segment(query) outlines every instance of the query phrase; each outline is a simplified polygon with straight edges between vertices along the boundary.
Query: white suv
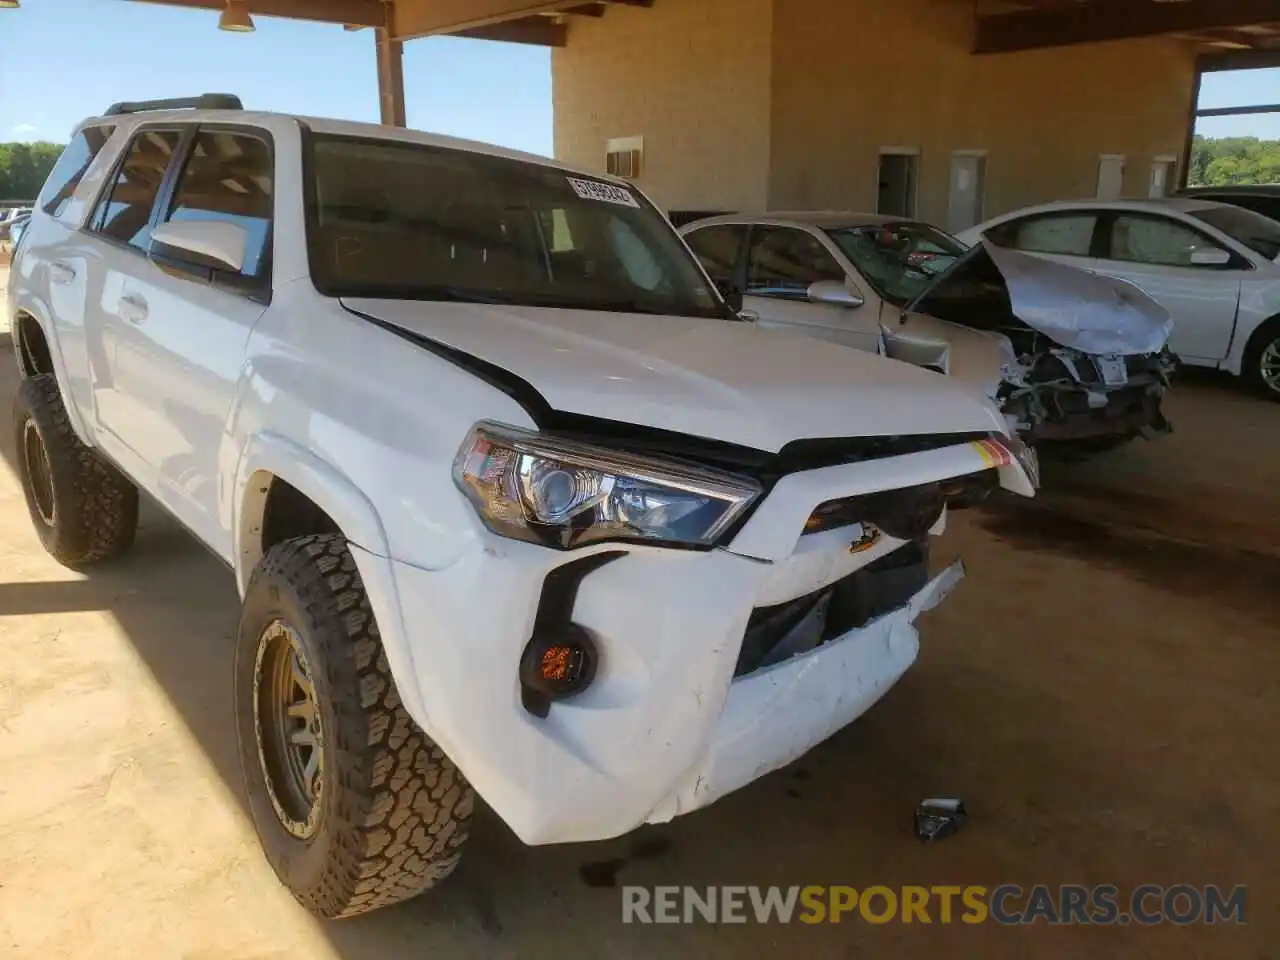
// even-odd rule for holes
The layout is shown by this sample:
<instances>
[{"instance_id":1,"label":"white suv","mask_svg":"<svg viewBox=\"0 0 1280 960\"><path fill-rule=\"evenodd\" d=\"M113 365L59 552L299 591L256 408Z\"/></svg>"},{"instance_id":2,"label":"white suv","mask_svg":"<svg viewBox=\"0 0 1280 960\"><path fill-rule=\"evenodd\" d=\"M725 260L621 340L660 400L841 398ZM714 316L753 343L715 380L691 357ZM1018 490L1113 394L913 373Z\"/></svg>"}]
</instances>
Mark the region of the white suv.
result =
<instances>
[{"instance_id":1,"label":"white suv","mask_svg":"<svg viewBox=\"0 0 1280 960\"><path fill-rule=\"evenodd\" d=\"M322 916L348 916L422 892L454 867L476 790L525 843L604 839L699 808L798 756L867 710L916 659L915 618L947 592L962 570L926 574L928 535L942 531L946 496L988 482L1031 496L1034 484L1001 415L985 397L925 371L850 349L774 335L738 321L667 221L634 186L534 157L399 129L243 111L233 99L208 96L178 103L120 105L82 126L45 185L9 285L22 381L16 418L22 476L33 522L50 553L74 568L121 554L134 539L139 489L151 495L233 569L243 601L235 670L237 729L252 815L270 864L302 903Z\"/></svg>"}]
</instances>

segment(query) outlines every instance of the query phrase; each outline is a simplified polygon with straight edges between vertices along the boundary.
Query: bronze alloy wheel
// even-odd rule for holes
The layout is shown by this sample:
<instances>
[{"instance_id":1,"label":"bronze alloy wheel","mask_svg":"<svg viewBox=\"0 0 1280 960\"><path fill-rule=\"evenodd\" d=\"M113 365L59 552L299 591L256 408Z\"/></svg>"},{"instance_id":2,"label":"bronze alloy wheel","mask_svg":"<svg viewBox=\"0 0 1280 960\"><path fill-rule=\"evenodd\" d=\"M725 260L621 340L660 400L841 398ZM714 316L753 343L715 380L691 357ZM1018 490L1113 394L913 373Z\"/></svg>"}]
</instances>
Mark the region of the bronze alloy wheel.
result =
<instances>
[{"instance_id":1,"label":"bronze alloy wheel","mask_svg":"<svg viewBox=\"0 0 1280 960\"><path fill-rule=\"evenodd\" d=\"M44 441L34 420L28 418L23 427L23 449L24 463L30 482L33 501L40 519L50 528L55 524L56 511L52 469Z\"/></svg>"},{"instance_id":2,"label":"bronze alloy wheel","mask_svg":"<svg viewBox=\"0 0 1280 960\"><path fill-rule=\"evenodd\" d=\"M316 832L324 787L323 730L310 669L301 639L295 629L281 620L274 620L259 636L254 682L255 728L259 755L271 803L280 822L291 835L302 840L310 839Z\"/></svg>"}]
</instances>

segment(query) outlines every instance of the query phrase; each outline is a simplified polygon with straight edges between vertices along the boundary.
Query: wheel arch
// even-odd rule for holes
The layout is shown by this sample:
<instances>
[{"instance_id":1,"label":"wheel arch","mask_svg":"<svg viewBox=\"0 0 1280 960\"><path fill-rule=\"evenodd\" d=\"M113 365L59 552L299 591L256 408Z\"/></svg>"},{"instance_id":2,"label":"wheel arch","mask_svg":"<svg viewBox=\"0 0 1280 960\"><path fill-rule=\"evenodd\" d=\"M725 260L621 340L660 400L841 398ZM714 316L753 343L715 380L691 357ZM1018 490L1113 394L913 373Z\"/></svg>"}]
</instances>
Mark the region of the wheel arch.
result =
<instances>
[{"instance_id":1,"label":"wheel arch","mask_svg":"<svg viewBox=\"0 0 1280 960\"><path fill-rule=\"evenodd\" d=\"M237 468L232 524L235 555L234 569L241 598L245 596L254 569L275 536L287 538L321 532L339 533L347 542L359 570L380 633L393 677L407 712L431 736L433 732L417 681L413 656L403 622L398 589L389 554L388 540L379 513L366 495L341 470L291 440L276 434L259 434L250 441ZM299 496L320 512L292 525L273 512L284 501L286 509L299 507ZM315 528L329 523L333 527L326 531Z\"/></svg>"},{"instance_id":2,"label":"wheel arch","mask_svg":"<svg viewBox=\"0 0 1280 960\"><path fill-rule=\"evenodd\" d=\"M388 555L386 532L373 504L346 475L316 455L279 435L260 435L252 440L241 459L236 479L233 522L236 578L242 596L253 570L265 551L283 535L291 536L334 531L364 550L378 556ZM317 511L309 517L298 517L301 497ZM294 515L292 520L284 518L282 510Z\"/></svg>"},{"instance_id":3,"label":"wheel arch","mask_svg":"<svg viewBox=\"0 0 1280 960\"><path fill-rule=\"evenodd\" d=\"M57 385L73 430L79 439L88 446L93 446L93 433L89 428L92 414L81 410L69 385L68 371L56 334L47 318L43 319L43 304L38 301L24 301L24 305L14 308L10 335L21 377L25 379L44 374L52 376Z\"/></svg>"}]
</instances>

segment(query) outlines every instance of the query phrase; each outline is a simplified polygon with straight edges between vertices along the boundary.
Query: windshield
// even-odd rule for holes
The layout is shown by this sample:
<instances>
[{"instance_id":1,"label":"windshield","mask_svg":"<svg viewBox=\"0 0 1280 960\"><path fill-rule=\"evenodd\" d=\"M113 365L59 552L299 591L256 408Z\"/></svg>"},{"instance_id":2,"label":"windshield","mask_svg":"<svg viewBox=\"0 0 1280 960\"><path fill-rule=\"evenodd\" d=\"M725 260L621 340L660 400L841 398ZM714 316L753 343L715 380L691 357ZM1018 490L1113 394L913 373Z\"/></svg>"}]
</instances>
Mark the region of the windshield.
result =
<instances>
[{"instance_id":1,"label":"windshield","mask_svg":"<svg viewBox=\"0 0 1280 960\"><path fill-rule=\"evenodd\" d=\"M1280 223L1253 211L1238 207L1224 205L1187 211L1190 216L1213 227L1231 237L1244 246L1270 261L1276 261L1280 256Z\"/></svg>"},{"instance_id":2,"label":"windshield","mask_svg":"<svg viewBox=\"0 0 1280 960\"><path fill-rule=\"evenodd\" d=\"M883 299L897 306L903 306L921 294L966 251L956 239L925 223L896 222L877 226L852 227L829 229L828 233L863 276Z\"/></svg>"},{"instance_id":3,"label":"windshield","mask_svg":"<svg viewBox=\"0 0 1280 960\"><path fill-rule=\"evenodd\" d=\"M637 193L621 186L532 163L447 148L399 142L321 135L310 137L310 175L307 225L310 266L317 288L326 295L462 301L727 318L729 311L665 218Z\"/></svg>"}]
</instances>

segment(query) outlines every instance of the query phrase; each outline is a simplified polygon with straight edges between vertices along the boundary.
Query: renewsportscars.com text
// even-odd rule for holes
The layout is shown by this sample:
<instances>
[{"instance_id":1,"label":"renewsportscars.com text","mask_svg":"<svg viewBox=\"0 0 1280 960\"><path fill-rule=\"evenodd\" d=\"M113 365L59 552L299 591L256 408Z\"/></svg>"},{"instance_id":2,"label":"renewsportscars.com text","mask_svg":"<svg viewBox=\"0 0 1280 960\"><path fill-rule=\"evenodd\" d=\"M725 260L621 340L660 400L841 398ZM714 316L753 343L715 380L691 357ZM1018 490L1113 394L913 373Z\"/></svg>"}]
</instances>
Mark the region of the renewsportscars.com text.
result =
<instances>
[{"instance_id":1,"label":"renewsportscars.com text","mask_svg":"<svg viewBox=\"0 0 1280 960\"><path fill-rule=\"evenodd\" d=\"M757 887L753 886L687 887L670 886L621 888L623 923L663 924L700 923L816 924L850 922L872 923L1046 925L1129 925L1245 923L1247 887L1175 885L1141 885L1124 894L1115 885L1001 886L871 886L860 889L851 886Z\"/></svg>"}]
</instances>

